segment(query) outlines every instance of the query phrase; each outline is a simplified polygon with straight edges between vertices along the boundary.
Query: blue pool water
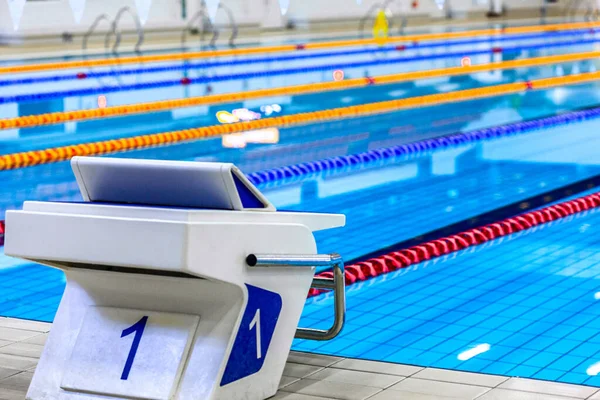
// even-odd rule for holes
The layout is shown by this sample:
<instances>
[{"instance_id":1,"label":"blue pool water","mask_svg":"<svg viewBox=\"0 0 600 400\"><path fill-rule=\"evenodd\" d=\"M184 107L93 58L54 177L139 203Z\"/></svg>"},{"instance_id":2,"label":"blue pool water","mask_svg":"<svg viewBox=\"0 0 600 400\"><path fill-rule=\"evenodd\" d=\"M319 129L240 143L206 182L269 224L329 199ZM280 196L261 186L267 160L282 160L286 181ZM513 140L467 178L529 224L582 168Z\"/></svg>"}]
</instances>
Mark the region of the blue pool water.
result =
<instances>
[{"instance_id":1,"label":"blue pool water","mask_svg":"<svg viewBox=\"0 0 600 400\"><path fill-rule=\"evenodd\" d=\"M416 265L348 288L348 328L332 342L322 343L296 340L295 349L352 357L478 372L535 378L600 386L600 378L593 367L600 362L600 213L590 212L567 220L545 225L534 232L515 234L472 250L465 250L452 256ZM323 297L308 301L301 323L306 326L327 326L332 298ZM468 351L479 346L481 353L472 356Z\"/></svg>"},{"instance_id":2,"label":"blue pool water","mask_svg":"<svg viewBox=\"0 0 600 400\"><path fill-rule=\"evenodd\" d=\"M600 213L589 212L348 287L348 325L340 337L326 343L296 340L294 349L353 357L600 386L592 366L600 361L600 335L596 335L600 296L598 254ZM299 180L279 180L258 186L279 209L343 213L347 215L347 227L316 234L320 252L338 252L350 262L400 243L513 206L581 182L594 182L600 174L600 120L591 120L417 153L383 163L316 173ZM223 148L220 137L117 154L121 157L234 162L247 173L423 140L544 117L600 105L599 85L591 83L345 120L282 128L278 144L249 146L244 149ZM215 124L215 111L244 107L259 111L264 104L281 104L281 115L549 77L595 71L599 63L594 60L561 64L308 95L290 96L102 120L0 132L0 150L2 154ZM64 288L64 275L58 271L0 255L0 315L52 322ZM81 197L67 162L0 172L0 220L7 210L20 208L25 200L81 201ZM403 55L364 54L340 55L282 62L276 64L254 63L252 68L270 70L350 62L364 62L395 57L440 55L435 59L346 69L347 77L367 76L459 65L460 57L446 54L465 50L466 45L454 45L407 50ZM578 45L519 51L510 54L473 56L473 63L481 62L592 50L594 45L581 43L596 36L588 33L580 36L527 38L478 43L477 51L498 46L522 46L578 39ZM0 105L0 118L95 107L96 95L75 95L30 102L8 102ZM213 83L213 93L331 80L331 70ZM198 85L115 92L107 96L111 105L201 95L208 86ZM61 82L0 86L0 97L89 88L90 82ZM331 296L324 295L308 300L300 325L323 328L330 320ZM121 77L136 82L181 77L181 72L160 72ZM212 76L242 71L249 67L237 65L192 72ZM94 80L95 89L104 84Z\"/></svg>"}]
</instances>

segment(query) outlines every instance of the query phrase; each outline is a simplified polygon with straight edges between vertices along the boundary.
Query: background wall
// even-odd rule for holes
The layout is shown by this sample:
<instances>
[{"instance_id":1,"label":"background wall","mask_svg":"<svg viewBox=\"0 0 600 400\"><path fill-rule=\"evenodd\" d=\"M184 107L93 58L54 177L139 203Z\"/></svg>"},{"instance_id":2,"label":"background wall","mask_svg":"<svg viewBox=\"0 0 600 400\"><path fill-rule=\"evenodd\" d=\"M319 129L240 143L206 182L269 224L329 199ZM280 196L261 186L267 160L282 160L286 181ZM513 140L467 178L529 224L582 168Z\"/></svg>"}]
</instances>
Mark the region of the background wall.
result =
<instances>
[{"instance_id":1,"label":"background wall","mask_svg":"<svg viewBox=\"0 0 600 400\"><path fill-rule=\"evenodd\" d=\"M104 13L114 16L119 8L127 5L135 9L134 0L87 0L81 24L76 24L68 0L27 0L18 32L14 31L6 0L0 0L0 33L29 35L58 34L65 32L84 32L99 14ZM372 5L379 3L383 0L363 0L361 5L357 5L355 0L291 0L287 17L294 20L305 22L339 19L357 19L363 16ZM278 14L279 5L277 0L221 0L234 12L239 25L260 25ZM184 26L185 21L183 17L182 0L153 0L146 29L178 29ZM418 0L418 7L412 8L412 0L395 0L390 7L394 13L405 13L412 15L443 16L444 12L438 9L434 0ZM452 9L460 13L471 11L485 12L490 9L490 0L448 0ZM505 6L511 9L524 8L540 8L544 0L502 0ZM187 19L200 8L200 0L186 0ZM126 15L123 20L124 29L133 28L133 23ZM218 19L226 21L224 12L219 12Z\"/></svg>"}]
</instances>

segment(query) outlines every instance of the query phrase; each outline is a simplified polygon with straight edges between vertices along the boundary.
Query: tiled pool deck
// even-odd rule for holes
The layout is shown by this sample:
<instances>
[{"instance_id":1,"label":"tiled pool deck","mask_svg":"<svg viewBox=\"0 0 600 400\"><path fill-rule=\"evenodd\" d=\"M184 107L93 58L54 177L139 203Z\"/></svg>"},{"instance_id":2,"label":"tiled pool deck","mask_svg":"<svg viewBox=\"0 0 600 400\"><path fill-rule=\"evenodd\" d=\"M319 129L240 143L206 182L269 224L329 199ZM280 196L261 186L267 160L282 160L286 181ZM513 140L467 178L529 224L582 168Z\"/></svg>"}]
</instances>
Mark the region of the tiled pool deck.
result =
<instances>
[{"instance_id":1,"label":"tiled pool deck","mask_svg":"<svg viewBox=\"0 0 600 400\"><path fill-rule=\"evenodd\" d=\"M321 400L328 399L351 400L446 400L455 399L500 400L600 400L600 389L592 387L455 371L341 358L305 353L291 352L280 386L280 391L272 400ZM52 324L0 317L0 400L23 400Z\"/></svg>"}]
</instances>

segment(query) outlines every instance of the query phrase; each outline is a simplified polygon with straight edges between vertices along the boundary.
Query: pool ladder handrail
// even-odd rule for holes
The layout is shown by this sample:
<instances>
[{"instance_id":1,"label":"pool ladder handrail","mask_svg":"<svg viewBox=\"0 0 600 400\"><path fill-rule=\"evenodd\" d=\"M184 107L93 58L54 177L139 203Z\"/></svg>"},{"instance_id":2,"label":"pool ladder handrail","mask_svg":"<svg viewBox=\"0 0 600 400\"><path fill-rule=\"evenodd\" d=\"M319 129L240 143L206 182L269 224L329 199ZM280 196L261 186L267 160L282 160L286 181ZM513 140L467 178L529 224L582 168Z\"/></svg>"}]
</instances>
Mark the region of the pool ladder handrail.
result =
<instances>
[{"instance_id":1,"label":"pool ladder handrail","mask_svg":"<svg viewBox=\"0 0 600 400\"><path fill-rule=\"evenodd\" d=\"M569 0L564 9L564 15L567 20L574 20L579 10L584 3L584 0ZM600 10L598 10L594 3L589 0L585 2L587 8L584 15L585 21L598 20Z\"/></svg>"},{"instance_id":2,"label":"pool ladder handrail","mask_svg":"<svg viewBox=\"0 0 600 400\"><path fill-rule=\"evenodd\" d=\"M247 265L251 268L283 268L292 267L296 268L309 267L326 267L333 268L333 278L314 278L310 288L333 290L334 294L334 321L331 327L327 330L308 328L297 328L295 338L323 341L330 340L336 337L341 331L345 323L346 309L344 264L340 254L332 253L334 254L310 255L278 255L250 254L246 259Z\"/></svg>"},{"instance_id":3,"label":"pool ladder handrail","mask_svg":"<svg viewBox=\"0 0 600 400\"><path fill-rule=\"evenodd\" d=\"M383 10L386 14L390 23L389 30L393 29L393 20L394 16L389 6L393 2L398 0L387 0L382 3L376 3L372 5L359 22L359 33L362 39L365 37L365 28L367 23L371 18L374 11L379 10ZM399 33L401 35L403 34L408 22L407 16L404 13L402 16L402 21L400 26Z\"/></svg>"},{"instance_id":4,"label":"pool ladder handrail","mask_svg":"<svg viewBox=\"0 0 600 400\"><path fill-rule=\"evenodd\" d=\"M119 28L119 24L123 15L128 12L132 17L135 23L138 36L138 40L134 48L135 53L141 53L140 49L144 41L144 30L142 26L141 21L137 13L128 6L126 6L119 9L114 19L105 13L99 15L90 26L90 27L83 36L82 46L82 50L84 54L87 52L89 39L101 22L106 21L109 23L110 27L107 33L106 33L104 42L105 50L107 53L110 46L110 41L113 35L115 35L115 42L112 48L112 53L117 54L122 40L122 33Z\"/></svg>"},{"instance_id":5,"label":"pool ladder handrail","mask_svg":"<svg viewBox=\"0 0 600 400\"><path fill-rule=\"evenodd\" d=\"M88 48L88 43L89 39L96 29L101 22L106 20L112 28L112 20L108 14L104 13L98 16L91 25L87 32L85 34L83 38L82 47L82 57L84 60L88 60L88 56L87 52ZM110 42L110 38L109 34L106 34L104 42L105 54L107 57L111 54L109 52ZM104 85L103 78L98 77L97 80L101 85ZM115 78L120 84L121 82L119 75L115 75ZM110 67L111 71L115 71L114 67ZM114 56L118 58L118 54L113 53Z\"/></svg>"},{"instance_id":6,"label":"pool ladder handrail","mask_svg":"<svg viewBox=\"0 0 600 400\"><path fill-rule=\"evenodd\" d=\"M113 34L115 37L115 42L113 46L112 51L114 54L118 54L118 49L121 43L122 39L122 33L119 28L119 24L123 15L127 13L131 16L136 26L137 36L138 34L138 39L134 47L134 51L139 54L141 51L140 49L145 39L144 30L140 19L138 14L129 6L126 6L119 9L113 21L111 26L111 30L107 34L106 41L109 41Z\"/></svg>"},{"instance_id":7,"label":"pool ladder handrail","mask_svg":"<svg viewBox=\"0 0 600 400\"><path fill-rule=\"evenodd\" d=\"M200 46L204 41L204 36L207 32L212 31L213 35L208 46L214 47L220 35L220 32L216 24L210 21L204 0L202 3L202 9L195 13L186 25L182 32L181 39L181 46L184 51L186 47L187 35L198 23L198 30L200 38ZM229 46L232 48L236 47L235 44L235 40L239 33L239 28L232 11L229 7L222 3L220 3L218 9L224 10L228 17L230 26L232 31L229 41Z\"/></svg>"},{"instance_id":8,"label":"pool ladder handrail","mask_svg":"<svg viewBox=\"0 0 600 400\"><path fill-rule=\"evenodd\" d=\"M102 21L107 21L112 26L112 21L109 15L104 13L96 17L96 18L90 26L86 32L83 37L82 44L82 50L84 53L84 55L87 50L88 44L89 39L94 32L98 26ZM105 50L108 51L109 44L108 37L105 37Z\"/></svg>"}]
</instances>

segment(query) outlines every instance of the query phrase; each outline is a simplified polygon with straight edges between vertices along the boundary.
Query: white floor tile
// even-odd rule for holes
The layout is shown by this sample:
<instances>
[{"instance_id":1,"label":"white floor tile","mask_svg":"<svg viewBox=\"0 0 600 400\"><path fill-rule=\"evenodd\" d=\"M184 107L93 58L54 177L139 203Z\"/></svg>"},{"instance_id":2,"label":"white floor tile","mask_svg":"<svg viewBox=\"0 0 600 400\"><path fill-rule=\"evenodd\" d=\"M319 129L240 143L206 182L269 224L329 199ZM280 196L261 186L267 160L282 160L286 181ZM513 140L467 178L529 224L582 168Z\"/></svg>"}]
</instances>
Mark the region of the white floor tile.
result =
<instances>
[{"instance_id":1,"label":"white floor tile","mask_svg":"<svg viewBox=\"0 0 600 400\"><path fill-rule=\"evenodd\" d=\"M22 371L10 368L0 367L0 380L16 374L20 372Z\"/></svg>"},{"instance_id":2,"label":"white floor tile","mask_svg":"<svg viewBox=\"0 0 600 400\"><path fill-rule=\"evenodd\" d=\"M316 354L297 352L291 352L288 358L288 362L325 367L331 366L333 364L342 360L344 358L327 356Z\"/></svg>"},{"instance_id":3,"label":"white floor tile","mask_svg":"<svg viewBox=\"0 0 600 400\"><path fill-rule=\"evenodd\" d=\"M588 398L588 400L600 400L600 389L598 389L598 390L595 394Z\"/></svg>"},{"instance_id":4,"label":"white floor tile","mask_svg":"<svg viewBox=\"0 0 600 400\"><path fill-rule=\"evenodd\" d=\"M477 400L577 400L577 398L559 396L555 396L547 394L528 392L517 391L495 388L497 389L493 389L482 396L477 398Z\"/></svg>"},{"instance_id":5,"label":"white floor tile","mask_svg":"<svg viewBox=\"0 0 600 400\"><path fill-rule=\"evenodd\" d=\"M283 374L285 376L297 378L304 378L310 375L323 369L323 367L314 366L312 365L300 364L288 362L285 367Z\"/></svg>"},{"instance_id":6,"label":"white floor tile","mask_svg":"<svg viewBox=\"0 0 600 400\"><path fill-rule=\"evenodd\" d=\"M21 371L27 370L36 366L38 361L37 359L33 358L24 357L15 355L4 354L0 354L0 367Z\"/></svg>"},{"instance_id":7,"label":"white floor tile","mask_svg":"<svg viewBox=\"0 0 600 400\"><path fill-rule=\"evenodd\" d=\"M4 389L0 388L0 400L21 400L25 399L26 394L26 390L22 390Z\"/></svg>"},{"instance_id":8,"label":"white floor tile","mask_svg":"<svg viewBox=\"0 0 600 400\"><path fill-rule=\"evenodd\" d=\"M331 368L327 368L312 375L308 378L316 380L363 385L383 389L391 386L405 378L400 376L379 374L375 373L356 371Z\"/></svg>"},{"instance_id":9,"label":"white floor tile","mask_svg":"<svg viewBox=\"0 0 600 400\"><path fill-rule=\"evenodd\" d=\"M309 379L304 379L285 387L286 392L310 395L313 396L338 399L343 400L363 400L368 398L381 391L381 389L373 387L352 384L328 381L320 381Z\"/></svg>"},{"instance_id":10,"label":"white floor tile","mask_svg":"<svg viewBox=\"0 0 600 400\"><path fill-rule=\"evenodd\" d=\"M335 368L376 373L382 373L390 375L396 375L406 377L410 376L424 369L423 368L414 366L379 362L365 360L349 359L345 359L332 365L332 368Z\"/></svg>"},{"instance_id":11,"label":"white floor tile","mask_svg":"<svg viewBox=\"0 0 600 400\"><path fill-rule=\"evenodd\" d=\"M6 327L0 327L0 340L7 341L15 342L25 340L33 337L39 335L39 331L34 331L18 329Z\"/></svg>"},{"instance_id":12,"label":"white floor tile","mask_svg":"<svg viewBox=\"0 0 600 400\"><path fill-rule=\"evenodd\" d=\"M287 386L295 382L299 381L299 378L290 377L286 376L282 376L282 377L279 384L278 389L282 389Z\"/></svg>"},{"instance_id":13,"label":"white floor tile","mask_svg":"<svg viewBox=\"0 0 600 400\"><path fill-rule=\"evenodd\" d=\"M21 390L26 391L30 384L33 377L33 373L29 372L22 372L0 380L0 388L16 390Z\"/></svg>"},{"instance_id":14,"label":"white floor tile","mask_svg":"<svg viewBox=\"0 0 600 400\"><path fill-rule=\"evenodd\" d=\"M46 342L48 337L48 333L44 333L25 340L24 339L23 343L28 343L40 345L44 346Z\"/></svg>"},{"instance_id":15,"label":"white floor tile","mask_svg":"<svg viewBox=\"0 0 600 400\"><path fill-rule=\"evenodd\" d=\"M478 386L474 386L462 384L419 379L412 378L408 378L389 388L392 390L404 391L440 396L455 397L463 399L474 399L488 391L489 391L489 388Z\"/></svg>"},{"instance_id":16,"label":"white floor tile","mask_svg":"<svg viewBox=\"0 0 600 400\"><path fill-rule=\"evenodd\" d=\"M411 392L391 390L385 390L368 399L369 400L461 400L463 399L442 396L417 393Z\"/></svg>"},{"instance_id":17,"label":"white floor tile","mask_svg":"<svg viewBox=\"0 0 600 400\"><path fill-rule=\"evenodd\" d=\"M6 346L0 347L0 354L6 354L17 355L32 358L40 358L43 348L44 347L40 345L27 343L17 342Z\"/></svg>"},{"instance_id":18,"label":"white floor tile","mask_svg":"<svg viewBox=\"0 0 600 400\"><path fill-rule=\"evenodd\" d=\"M13 328L38 332L43 333L49 332L52 324L42 322L19 319L0 317L0 327Z\"/></svg>"},{"instance_id":19,"label":"white floor tile","mask_svg":"<svg viewBox=\"0 0 600 400\"><path fill-rule=\"evenodd\" d=\"M585 399L592 395L598 390L597 388L575 385L545 381L519 378L511 378L499 386L499 388L529 392L541 393L545 394Z\"/></svg>"},{"instance_id":20,"label":"white floor tile","mask_svg":"<svg viewBox=\"0 0 600 400\"><path fill-rule=\"evenodd\" d=\"M268 400L334 400L336 399L330 398L313 396L295 393L280 392L276 395Z\"/></svg>"},{"instance_id":21,"label":"white floor tile","mask_svg":"<svg viewBox=\"0 0 600 400\"><path fill-rule=\"evenodd\" d=\"M416 378L455 383L461 383L465 384L489 387L496 387L510 378L501 376L472 373L451 370L430 368L426 368L414 375L413 377Z\"/></svg>"}]
</instances>

